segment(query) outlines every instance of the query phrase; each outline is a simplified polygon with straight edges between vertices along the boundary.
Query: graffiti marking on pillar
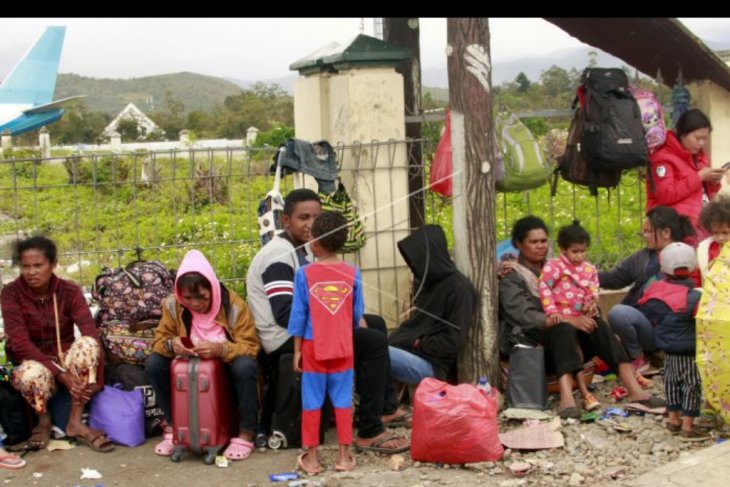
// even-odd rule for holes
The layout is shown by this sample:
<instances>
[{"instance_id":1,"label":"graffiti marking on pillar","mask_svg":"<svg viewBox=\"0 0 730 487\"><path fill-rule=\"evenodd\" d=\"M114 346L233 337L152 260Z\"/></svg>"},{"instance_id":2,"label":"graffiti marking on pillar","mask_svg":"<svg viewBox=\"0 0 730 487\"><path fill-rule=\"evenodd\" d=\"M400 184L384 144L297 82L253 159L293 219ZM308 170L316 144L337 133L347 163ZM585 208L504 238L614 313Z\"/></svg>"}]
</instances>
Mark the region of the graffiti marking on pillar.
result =
<instances>
[{"instance_id":1,"label":"graffiti marking on pillar","mask_svg":"<svg viewBox=\"0 0 730 487\"><path fill-rule=\"evenodd\" d=\"M487 92L490 92L489 83L489 75L491 68L491 63L488 54L481 45L473 44L466 47L464 57L467 65L466 69L474 75Z\"/></svg>"}]
</instances>

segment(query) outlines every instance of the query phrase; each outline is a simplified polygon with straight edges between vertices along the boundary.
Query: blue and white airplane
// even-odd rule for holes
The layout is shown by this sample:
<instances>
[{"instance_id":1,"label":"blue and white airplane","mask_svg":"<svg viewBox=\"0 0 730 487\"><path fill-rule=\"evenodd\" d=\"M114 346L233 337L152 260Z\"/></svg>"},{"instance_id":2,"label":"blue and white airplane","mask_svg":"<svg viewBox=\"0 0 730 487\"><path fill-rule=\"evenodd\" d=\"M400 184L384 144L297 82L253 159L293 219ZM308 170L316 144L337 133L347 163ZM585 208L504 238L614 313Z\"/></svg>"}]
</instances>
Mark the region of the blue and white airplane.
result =
<instances>
[{"instance_id":1,"label":"blue and white airplane","mask_svg":"<svg viewBox=\"0 0 730 487\"><path fill-rule=\"evenodd\" d=\"M42 127L60 119L64 112L62 105L81 96L75 96L55 101L53 99L60 57L63 45L66 27L62 26L47 27L40 38L20 60L0 85L0 134L8 129L11 135L16 135Z\"/></svg>"}]
</instances>

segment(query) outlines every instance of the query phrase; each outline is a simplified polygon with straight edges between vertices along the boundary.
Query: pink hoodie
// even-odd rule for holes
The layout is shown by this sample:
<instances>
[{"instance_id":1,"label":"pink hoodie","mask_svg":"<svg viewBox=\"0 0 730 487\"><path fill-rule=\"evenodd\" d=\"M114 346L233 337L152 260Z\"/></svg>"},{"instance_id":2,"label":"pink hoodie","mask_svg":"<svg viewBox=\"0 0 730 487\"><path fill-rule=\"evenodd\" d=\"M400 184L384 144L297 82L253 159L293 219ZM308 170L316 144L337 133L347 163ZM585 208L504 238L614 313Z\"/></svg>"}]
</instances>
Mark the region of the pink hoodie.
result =
<instances>
[{"instance_id":1,"label":"pink hoodie","mask_svg":"<svg viewBox=\"0 0 730 487\"><path fill-rule=\"evenodd\" d=\"M175 294L178 302L183 303L178 288L178 281L182 275L194 272L199 273L208 280L211 285L211 306L207 313L198 313L186 307L192 313L191 340L196 345L205 341L216 342L226 342L227 338L223 327L214 320L221 307L221 301L220 284L211 265L200 251L193 249L186 254L177 273L175 285Z\"/></svg>"}]
</instances>

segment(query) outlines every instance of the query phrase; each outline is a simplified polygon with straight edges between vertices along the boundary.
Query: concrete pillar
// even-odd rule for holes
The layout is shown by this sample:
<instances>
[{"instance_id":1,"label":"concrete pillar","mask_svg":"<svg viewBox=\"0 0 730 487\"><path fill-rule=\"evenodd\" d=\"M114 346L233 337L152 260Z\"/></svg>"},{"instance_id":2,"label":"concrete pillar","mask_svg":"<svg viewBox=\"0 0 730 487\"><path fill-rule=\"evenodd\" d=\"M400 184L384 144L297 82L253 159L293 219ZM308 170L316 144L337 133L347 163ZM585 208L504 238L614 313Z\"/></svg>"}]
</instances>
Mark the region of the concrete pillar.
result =
<instances>
[{"instance_id":1,"label":"concrete pillar","mask_svg":"<svg viewBox=\"0 0 730 487\"><path fill-rule=\"evenodd\" d=\"M366 146L347 150L340 154L342 167L341 178L364 220L368 244L356 254L347 254L347 258L361 266L364 284L366 311L382 314L390 327L397 326L404 303L408 302L410 290L408 269L397 250L396 242L409 234L407 148L405 143L392 143L373 148ZM374 140L382 142L405 140L404 82L401 75L389 67L350 68L336 73L315 73L298 79L294 86L295 130L297 138L312 141L327 139L335 148L339 144L350 145L367 144ZM318 185L308 176L304 186L316 189Z\"/></svg>"},{"instance_id":2,"label":"concrete pillar","mask_svg":"<svg viewBox=\"0 0 730 487\"><path fill-rule=\"evenodd\" d=\"M730 160L730 140L726 135L730 129L730 93L713 82L708 80L694 82L687 85L691 95L690 108L698 108L709 117L713 127L708 144L705 150L709 156L712 167L719 167ZM721 193L725 195L730 195L730 183L727 174L723 179Z\"/></svg>"},{"instance_id":3,"label":"concrete pillar","mask_svg":"<svg viewBox=\"0 0 730 487\"><path fill-rule=\"evenodd\" d=\"M12 148L12 137L10 133L9 129L5 129L0 137L0 151L3 151L8 150Z\"/></svg>"},{"instance_id":4,"label":"concrete pillar","mask_svg":"<svg viewBox=\"0 0 730 487\"><path fill-rule=\"evenodd\" d=\"M47 128L44 125L39 132L39 144L41 152L41 157L47 159L51 158L51 152L50 135Z\"/></svg>"},{"instance_id":5,"label":"concrete pillar","mask_svg":"<svg viewBox=\"0 0 730 487\"><path fill-rule=\"evenodd\" d=\"M182 147L188 147L191 145L190 136L190 131L186 129L184 129L180 131L179 136L179 141Z\"/></svg>"},{"instance_id":6,"label":"concrete pillar","mask_svg":"<svg viewBox=\"0 0 730 487\"><path fill-rule=\"evenodd\" d=\"M246 132L245 143L246 147L251 147L257 138L259 131L260 130L255 127L249 127Z\"/></svg>"},{"instance_id":7,"label":"concrete pillar","mask_svg":"<svg viewBox=\"0 0 730 487\"><path fill-rule=\"evenodd\" d=\"M113 153L122 153L122 143L121 136L117 131L113 131L110 136L110 148Z\"/></svg>"}]
</instances>

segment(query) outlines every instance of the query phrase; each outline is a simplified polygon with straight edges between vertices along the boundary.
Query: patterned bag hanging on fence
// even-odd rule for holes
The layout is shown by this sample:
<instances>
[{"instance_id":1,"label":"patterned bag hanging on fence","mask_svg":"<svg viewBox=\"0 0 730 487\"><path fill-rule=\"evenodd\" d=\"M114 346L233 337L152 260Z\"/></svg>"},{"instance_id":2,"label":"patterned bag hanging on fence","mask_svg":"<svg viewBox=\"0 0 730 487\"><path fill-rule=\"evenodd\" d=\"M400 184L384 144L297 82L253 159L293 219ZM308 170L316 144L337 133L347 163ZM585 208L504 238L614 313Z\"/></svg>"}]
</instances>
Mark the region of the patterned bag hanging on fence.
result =
<instances>
[{"instance_id":1,"label":"patterned bag hanging on fence","mask_svg":"<svg viewBox=\"0 0 730 487\"><path fill-rule=\"evenodd\" d=\"M283 220L284 200L279 188L281 177L281 162L287 148L281 147L277 155L277 162L273 188L266 195L259 203L258 212L258 220L260 237L262 246L266 244L273 238L280 233L284 231Z\"/></svg>"},{"instance_id":2,"label":"patterned bag hanging on fence","mask_svg":"<svg viewBox=\"0 0 730 487\"><path fill-rule=\"evenodd\" d=\"M354 203L348 194L344 185L339 181L337 185L337 189L331 193L319 193L322 211L338 211L344 216L348 223L349 232L347 240L341 252L354 252L365 246L366 238L363 222L359 217Z\"/></svg>"}]
</instances>

